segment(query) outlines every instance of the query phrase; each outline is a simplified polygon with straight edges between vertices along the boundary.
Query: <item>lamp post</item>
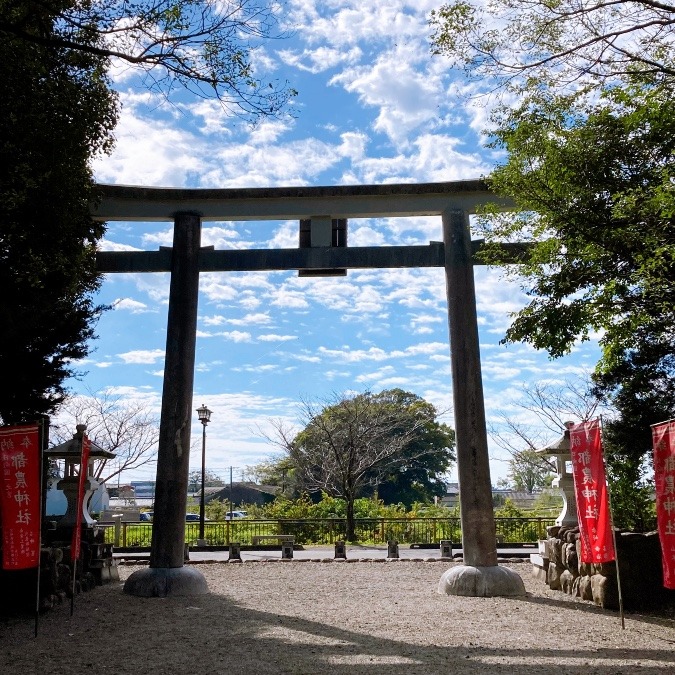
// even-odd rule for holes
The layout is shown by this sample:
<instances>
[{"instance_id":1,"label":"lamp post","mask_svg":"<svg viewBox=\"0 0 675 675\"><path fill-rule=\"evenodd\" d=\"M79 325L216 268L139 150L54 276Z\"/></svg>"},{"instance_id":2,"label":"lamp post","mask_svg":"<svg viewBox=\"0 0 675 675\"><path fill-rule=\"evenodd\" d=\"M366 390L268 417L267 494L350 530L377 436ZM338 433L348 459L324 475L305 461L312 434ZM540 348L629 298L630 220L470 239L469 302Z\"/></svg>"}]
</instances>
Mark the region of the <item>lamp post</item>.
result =
<instances>
[{"instance_id":1,"label":"lamp post","mask_svg":"<svg viewBox=\"0 0 675 675\"><path fill-rule=\"evenodd\" d=\"M201 483L200 508L199 535L199 539L203 545L204 537L205 505L205 460L206 438L206 427L210 420L212 412L203 404L197 410L199 421L203 424L202 445Z\"/></svg>"}]
</instances>

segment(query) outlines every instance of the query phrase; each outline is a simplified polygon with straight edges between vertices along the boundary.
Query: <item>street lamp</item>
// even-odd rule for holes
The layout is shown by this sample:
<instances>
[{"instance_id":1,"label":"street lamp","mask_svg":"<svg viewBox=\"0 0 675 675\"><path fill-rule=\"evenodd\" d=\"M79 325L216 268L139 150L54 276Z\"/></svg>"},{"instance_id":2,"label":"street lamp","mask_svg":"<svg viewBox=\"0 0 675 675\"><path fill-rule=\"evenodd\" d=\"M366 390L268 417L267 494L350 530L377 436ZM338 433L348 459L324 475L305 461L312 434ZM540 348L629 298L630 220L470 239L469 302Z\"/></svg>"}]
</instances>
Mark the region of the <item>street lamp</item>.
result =
<instances>
[{"instance_id":1,"label":"street lamp","mask_svg":"<svg viewBox=\"0 0 675 675\"><path fill-rule=\"evenodd\" d=\"M202 445L201 485L200 505L199 538L203 545L204 537L205 507L205 459L206 437L206 427L210 420L212 412L203 403L202 406L196 409L199 421L203 424Z\"/></svg>"}]
</instances>

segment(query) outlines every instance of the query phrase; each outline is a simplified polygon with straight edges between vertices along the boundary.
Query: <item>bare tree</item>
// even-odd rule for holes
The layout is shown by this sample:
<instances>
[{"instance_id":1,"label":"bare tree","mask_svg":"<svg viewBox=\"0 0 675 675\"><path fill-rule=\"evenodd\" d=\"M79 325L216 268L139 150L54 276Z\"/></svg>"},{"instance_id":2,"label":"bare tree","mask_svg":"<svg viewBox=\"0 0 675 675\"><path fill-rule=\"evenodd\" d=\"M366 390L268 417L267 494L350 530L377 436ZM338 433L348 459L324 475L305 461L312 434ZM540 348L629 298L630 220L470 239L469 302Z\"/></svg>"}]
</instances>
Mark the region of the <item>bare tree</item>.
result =
<instances>
[{"instance_id":1,"label":"bare tree","mask_svg":"<svg viewBox=\"0 0 675 675\"><path fill-rule=\"evenodd\" d=\"M275 4L267 0L156 0L52 3L45 0L32 0L24 3L16 3L0 16L0 35L4 39L22 40L63 51L70 51L102 57L109 64L127 64L143 73L146 86L168 95L177 84L201 96L218 98L230 114L238 114L255 118L278 114L296 93L283 82L260 80L252 61L252 56L265 40L284 37L283 31L279 30Z\"/></svg>"},{"instance_id":2,"label":"bare tree","mask_svg":"<svg viewBox=\"0 0 675 675\"><path fill-rule=\"evenodd\" d=\"M377 484L396 467L402 467L418 458L440 452L447 453L449 465L455 436L450 428L436 422L437 413L434 406L420 398L399 389L376 394L366 393L353 396L336 395L322 406L305 401L302 406L303 429L297 436L281 422L272 422L277 438L270 439L285 450L295 470L295 480L307 489L324 491L330 495L344 500L346 505L346 536L349 541L355 540L354 502L360 495L364 487ZM427 442L428 437L433 438L432 442Z\"/></svg>"},{"instance_id":3,"label":"bare tree","mask_svg":"<svg viewBox=\"0 0 675 675\"><path fill-rule=\"evenodd\" d=\"M520 411L514 414L500 413L499 422L489 424L489 433L494 442L509 453L509 476L514 484L530 492L535 488L543 486L548 475L556 470L553 460L536 452L563 433L567 421L581 422L591 419L602 411L607 412L593 392L590 375L586 374L581 379L567 380L562 384L554 384L547 382L537 382L521 387L521 396L512 403Z\"/></svg>"},{"instance_id":4,"label":"bare tree","mask_svg":"<svg viewBox=\"0 0 675 675\"><path fill-rule=\"evenodd\" d=\"M55 445L71 439L77 424L87 425L86 433L94 443L105 450L116 454L115 460L99 460L95 466L94 476L97 480L104 483L126 470L138 468L154 460L156 455L159 436L159 418L141 403L127 401L106 391L95 394L91 393L86 396L74 396L68 399L59 410L58 417L51 427L51 440Z\"/></svg>"}]
</instances>

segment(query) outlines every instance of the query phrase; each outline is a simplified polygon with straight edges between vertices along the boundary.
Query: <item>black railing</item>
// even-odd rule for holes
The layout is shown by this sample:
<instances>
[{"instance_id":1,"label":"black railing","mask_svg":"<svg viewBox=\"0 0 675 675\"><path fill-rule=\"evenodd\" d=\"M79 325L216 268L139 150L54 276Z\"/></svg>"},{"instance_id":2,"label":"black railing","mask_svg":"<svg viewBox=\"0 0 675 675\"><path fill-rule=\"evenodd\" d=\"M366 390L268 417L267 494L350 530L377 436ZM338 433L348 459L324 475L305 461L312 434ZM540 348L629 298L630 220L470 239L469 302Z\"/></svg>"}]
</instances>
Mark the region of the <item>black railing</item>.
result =
<instances>
[{"instance_id":1,"label":"black railing","mask_svg":"<svg viewBox=\"0 0 675 675\"><path fill-rule=\"evenodd\" d=\"M259 520L241 519L229 521L206 522L204 532L207 545L215 546L238 542L243 545L252 545L254 537L281 534L293 536L296 544L305 545L331 545L346 538L346 523L344 519L301 519ZM436 544L444 539L457 543L461 543L461 524L459 518L432 518L400 519L377 518L373 519L356 519L356 539L363 543L385 543L390 540L396 540L402 544ZM501 543L526 543L545 538L546 528L555 522L554 517L516 518L495 518L497 541ZM118 535L119 541L115 541L115 528L106 528L106 541L120 547L146 547L150 545L152 532L152 523L125 523L121 527ZM193 546L199 537L199 522L186 523L185 541Z\"/></svg>"}]
</instances>

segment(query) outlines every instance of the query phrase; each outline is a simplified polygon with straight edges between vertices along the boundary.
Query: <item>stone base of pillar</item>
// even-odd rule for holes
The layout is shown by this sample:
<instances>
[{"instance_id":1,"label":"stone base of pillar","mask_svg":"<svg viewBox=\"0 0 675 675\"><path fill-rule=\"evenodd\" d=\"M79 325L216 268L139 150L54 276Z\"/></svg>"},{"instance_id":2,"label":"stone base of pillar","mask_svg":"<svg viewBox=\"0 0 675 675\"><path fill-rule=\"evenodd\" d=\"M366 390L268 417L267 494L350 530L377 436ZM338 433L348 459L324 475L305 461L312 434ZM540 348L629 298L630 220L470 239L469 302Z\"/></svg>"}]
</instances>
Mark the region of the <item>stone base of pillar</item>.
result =
<instances>
[{"instance_id":1,"label":"stone base of pillar","mask_svg":"<svg viewBox=\"0 0 675 675\"><path fill-rule=\"evenodd\" d=\"M448 570L442 575L438 588L439 593L449 595L477 597L501 597L524 596L526 592L522 578L515 572L509 568L494 566L479 567L473 566L459 565Z\"/></svg>"},{"instance_id":2,"label":"stone base of pillar","mask_svg":"<svg viewBox=\"0 0 675 675\"><path fill-rule=\"evenodd\" d=\"M146 568L132 573L124 584L124 592L137 597L158 597L199 595L209 593L206 579L201 572L191 567L180 567L178 568Z\"/></svg>"}]
</instances>

